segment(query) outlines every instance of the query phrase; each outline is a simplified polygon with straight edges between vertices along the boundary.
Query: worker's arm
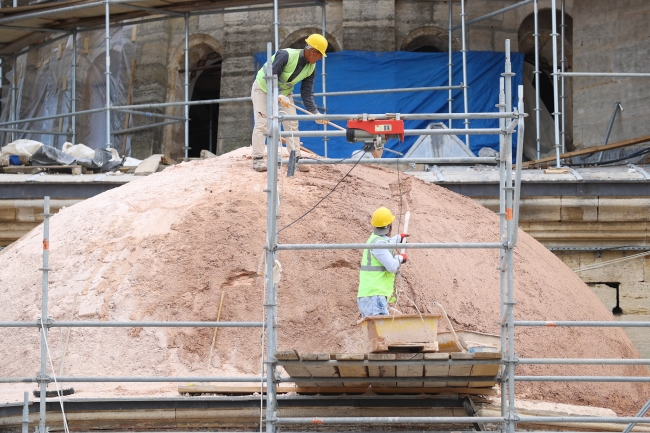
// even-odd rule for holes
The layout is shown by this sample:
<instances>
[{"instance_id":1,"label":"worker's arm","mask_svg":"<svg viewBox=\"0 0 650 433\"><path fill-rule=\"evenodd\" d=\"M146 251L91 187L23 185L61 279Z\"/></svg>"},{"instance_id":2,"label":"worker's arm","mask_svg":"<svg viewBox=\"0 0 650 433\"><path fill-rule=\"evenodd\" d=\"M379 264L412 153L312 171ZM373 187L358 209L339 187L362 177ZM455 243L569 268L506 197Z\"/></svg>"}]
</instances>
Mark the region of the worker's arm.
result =
<instances>
[{"instance_id":1,"label":"worker's arm","mask_svg":"<svg viewBox=\"0 0 650 433\"><path fill-rule=\"evenodd\" d=\"M400 262L398 258L392 256L391 250L387 249L372 249L371 252L376 259L385 267L388 272L395 274L400 266ZM391 242L385 241L379 241L376 243L389 243Z\"/></svg>"},{"instance_id":2,"label":"worker's arm","mask_svg":"<svg viewBox=\"0 0 650 433\"><path fill-rule=\"evenodd\" d=\"M279 78L282 73L288 62L289 56L287 50L279 50L275 55L272 65L272 74L277 75Z\"/></svg>"},{"instance_id":3,"label":"worker's arm","mask_svg":"<svg viewBox=\"0 0 650 433\"><path fill-rule=\"evenodd\" d=\"M314 91L313 91L315 76L315 71L310 75L302 80L301 87L301 98L306 110L314 114L319 114L318 110L314 100Z\"/></svg>"}]
</instances>

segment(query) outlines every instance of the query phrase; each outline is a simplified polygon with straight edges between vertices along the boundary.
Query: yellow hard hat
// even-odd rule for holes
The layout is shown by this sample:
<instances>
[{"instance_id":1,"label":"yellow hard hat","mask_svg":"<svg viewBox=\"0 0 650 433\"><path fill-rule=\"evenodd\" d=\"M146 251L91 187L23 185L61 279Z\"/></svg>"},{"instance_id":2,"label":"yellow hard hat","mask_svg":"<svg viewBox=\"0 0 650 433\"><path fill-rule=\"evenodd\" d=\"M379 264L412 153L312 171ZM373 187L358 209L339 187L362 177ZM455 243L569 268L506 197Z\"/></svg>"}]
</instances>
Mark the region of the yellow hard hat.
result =
<instances>
[{"instance_id":1,"label":"yellow hard hat","mask_svg":"<svg viewBox=\"0 0 650 433\"><path fill-rule=\"evenodd\" d=\"M315 49L319 51L324 57L328 57L326 55L326 50L328 46L328 42L322 35L318 34L312 34L304 40L305 42Z\"/></svg>"},{"instance_id":2,"label":"yellow hard hat","mask_svg":"<svg viewBox=\"0 0 650 433\"><path fill-rule=\"evenodd\" d=\"M385 227L389 225L394 221L395 217L388 208L384 207L380 207L373 212L371 222L372 226L380 228Z\"/></svg>"}]
</instances>

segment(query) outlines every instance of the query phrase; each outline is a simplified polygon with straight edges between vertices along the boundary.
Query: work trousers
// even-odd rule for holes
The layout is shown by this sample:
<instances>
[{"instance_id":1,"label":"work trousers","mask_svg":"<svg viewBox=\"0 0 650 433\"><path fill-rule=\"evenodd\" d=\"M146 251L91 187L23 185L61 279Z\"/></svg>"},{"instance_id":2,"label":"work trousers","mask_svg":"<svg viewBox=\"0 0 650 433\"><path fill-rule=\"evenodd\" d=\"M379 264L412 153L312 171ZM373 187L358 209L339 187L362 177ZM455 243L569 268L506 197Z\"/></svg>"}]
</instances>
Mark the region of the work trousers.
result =
<instances>
[{"instance_id":1,"label":"work trousers","mask_svg":"<svg viewBox=\"0 0 650 433\"><path fill-rule=\"evenodd\" d=\"M253 106L255 122L252 137L252 154L253 158L262 158L265 153L265 146L267 122L267 95L255 80L252 87L251 95ZM285 137L288 151L295 150L296 156L300 156L300 139L296 136ZM298 131L298 121L283 121L283 127L285 131ZM291 106L287 107L280 105L280 114L293 115L297 114L295 108ZM292 104L294 103L293 97L289 96Z\"/></svg>"}]
</instances>

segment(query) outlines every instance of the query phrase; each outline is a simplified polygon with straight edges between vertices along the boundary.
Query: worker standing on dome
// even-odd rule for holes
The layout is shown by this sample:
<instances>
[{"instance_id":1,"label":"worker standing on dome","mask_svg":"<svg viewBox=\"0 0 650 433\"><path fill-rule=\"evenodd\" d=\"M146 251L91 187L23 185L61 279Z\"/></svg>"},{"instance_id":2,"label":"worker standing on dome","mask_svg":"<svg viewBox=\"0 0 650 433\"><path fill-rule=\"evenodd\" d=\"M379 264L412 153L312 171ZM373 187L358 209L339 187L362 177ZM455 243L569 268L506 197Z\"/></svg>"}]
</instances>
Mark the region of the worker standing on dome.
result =
<instances>
[{"instance_id":1,"label":"worker standing on dome","mask_svg":"<svg viewBox=\"0 0 650 433\"><path fill-rule=\"evenodd\" d=\"M292 96L294 85L302 80L301 91L302 101L306 109L313 114L320 114L315 104L313 91L315 76L315 65L322 57L326 57L327 41L324 37L318 34L312 34L305 40L306 44L305 49L293 49L289 48L280 50L272 57L272 74L278 75L279 97L282 111L288 115L295 115L296 113ZM265 64L258 72L251 91L255 122L252 137L252 148L253 168L260 173L268 170L264 161L264 148L266 136L267 120L267 87L265 79ZM300 139L296 136L286 137L288 151L295 151L296 160L300 158ZM298 131L298 121L283 121L284 131ZM298 171L309 172L309 167L305 165L298 165ZM323 119L315 122L323 124Z\"/></svg>"},{"instance_id":2,"label":"worker standing on dome","mask_svg":"<svg viewBox=\"0 0 650 433\"><path fill-rule=\"evenodd\" d=\"M402 264L407 262L407 256L403 254L393 255L390 249L364 249L361 262L357 300L359 309L363 317L389 314L388 303L396 302L393 296L395 275ZM380 207L373 212L371 222L374 229L366 244L398 244L410 235L405 233L390 237L395 217L387 207Z\"/></svg>"}]
</instances>

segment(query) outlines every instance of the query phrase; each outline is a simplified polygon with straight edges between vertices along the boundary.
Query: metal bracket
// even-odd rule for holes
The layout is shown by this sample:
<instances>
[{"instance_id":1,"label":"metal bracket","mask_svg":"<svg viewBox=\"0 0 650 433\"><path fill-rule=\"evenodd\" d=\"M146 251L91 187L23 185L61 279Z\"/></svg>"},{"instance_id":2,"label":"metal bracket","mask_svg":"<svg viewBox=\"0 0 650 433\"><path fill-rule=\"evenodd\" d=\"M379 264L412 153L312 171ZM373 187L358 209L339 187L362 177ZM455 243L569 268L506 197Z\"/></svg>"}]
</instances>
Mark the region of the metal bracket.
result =
<instances>
[{"instance_id":1,"label":"metal bracket","mask_svg":"<svg viewBox=\"0 0 650 433\"><path fill-rule=\"evenodd\" d=\"M49 383L51 380L50 376L46 375L42 376L39 374L41 373L37 374L35 378L37 383Z\"/></svg>"},{"instance_id":2,"label":"metal bracket","mask_svg":"<svg viewBox=\"0 0 650 433\"><path fill-rule=\"evenodd\" d=\"M434 173L440 182L445 182L445 179L443 175L437 165L433 165L431 168L431 171L434 172Z\"/></svg>"},{"instance_id":3,"label":"metal bracket","mask_svg":"<svg viewBox=\"0 0 650 433\"><path fill-rule=\"evenodd\" d=\"M631 164L631 163L627 165L629 167L640 173L646 180L650 180L650 174L649 174L642 168L634 164Z\"/></svg>"},{"instance_id":4,"label":"metal bracket","mask_svg":"<svg viewBox=\"0 0 650 433\"><path fill-rule=\"evenodd\" d=\"M43 328L44 326L49 329L52 326L53 322L52 317L50 317L48 316L45 321L42 321L41 317L38 317L36 323L39 328Z\"/></svg>"},{"instance_id":5,"label":"metal bracket","mask_svg":"<svg viewBox=\"0 0 650 433\"><path fill-rule=\"evenodd\" d=\"M582 176L574 169L570 167L568 167L569 172L576 178L576 180L580 181L584 180Z\"/></svg>"}]
</instances>

